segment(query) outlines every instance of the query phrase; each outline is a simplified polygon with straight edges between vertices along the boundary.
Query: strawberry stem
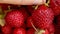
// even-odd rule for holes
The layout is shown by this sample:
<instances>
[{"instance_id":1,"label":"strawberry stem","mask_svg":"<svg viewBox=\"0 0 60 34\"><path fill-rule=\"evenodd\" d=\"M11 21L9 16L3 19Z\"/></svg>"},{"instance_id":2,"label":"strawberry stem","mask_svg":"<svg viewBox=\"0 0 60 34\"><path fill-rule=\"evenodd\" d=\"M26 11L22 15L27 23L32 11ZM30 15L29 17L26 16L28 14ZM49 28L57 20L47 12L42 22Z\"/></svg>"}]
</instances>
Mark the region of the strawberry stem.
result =
<instances>
[{"instance_id":1,"label":"strawberry stem","mask_svg":"<svg viewBox=\"0 0 60 34\"><path fill-rule=\"evenodd\" d=\"M38 7L38 4L35 8L35 11Z\"/></svg>"},{"instance_id":2,"label":"strawberry stem","mask_svg":"<svg viewBox=\"0 0 60 34\"><path fill-rule=\"evenodd\" d=\"M8 10L10 10L10 6L8 6Z\"/></svg>"},{"instance_id":3,"label":"strawberry stem","mask_svg":"<svg viewBox=\"0 0 60 34\"><path fill-rule=\"evenodd\" d=\"M49 7L50 0L48 0L47 3L44 4Z\"/></svg>"},{"instance_id":4,"label":"strawberry stem","mask_svg":"<svg viewBox=\"0 0 60 34\"><path fill-rule=\"evenodd\" d=\"M32 22L31 23L32 27L34 28L36 32L38 32L37 28L34 26Z\"/></svg>"}]
</instances>

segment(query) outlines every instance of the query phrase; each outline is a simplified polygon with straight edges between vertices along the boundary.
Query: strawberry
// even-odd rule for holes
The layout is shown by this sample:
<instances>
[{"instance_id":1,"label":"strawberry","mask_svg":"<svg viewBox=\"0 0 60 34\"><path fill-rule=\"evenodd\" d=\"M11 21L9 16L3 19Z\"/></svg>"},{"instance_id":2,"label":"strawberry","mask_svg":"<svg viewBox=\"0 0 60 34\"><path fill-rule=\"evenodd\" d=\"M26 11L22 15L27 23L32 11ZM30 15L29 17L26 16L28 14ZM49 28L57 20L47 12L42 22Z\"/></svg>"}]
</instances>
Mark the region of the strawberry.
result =
<instances>
[{"instance_id":1,"label":"strawberry","mask_svg":"<svg viewBox=\"0 0 60 34\"><path fill-rule=\"evenodd\" d=\"M25 9L26 8L22 7L18 10L20 10L24 16L25 20L26 20L29 15Z\"/></svg>"},{"instance_id":2,"label":"strawberry","mask_svg":"<svg viewBox=\"0 0 60 34\"><path fill-rule=\"evenodd\" d=\"M31 28L27 30L27 34L35 34L35 30L32 28Z\"/></svg>"},{"instance_id":3,"label":"strawberry","mask_svg":"<svg viewBox=\"0 0 60 34\"><path fill-rule=\"evenodd\" d=\"M13 32L13 34L26 34L26 30L22 28L15 28Z\"/></svg>"},{"instance_id":4,"label":"strawberry","mask_svg":"<svg viewBox=\"0 0 60 34\"><path fill-rule=\"evenodd\" d=\"M53 17L54 19L54 14L52 10L44 5L41 5L37 10L36 9L32 15L32 18L34 22L34 25L39 28L41 29L48 28L51 23L52 25Z\"/></svg>"},{"instance_id":5,"label":"strawberry","mask_svg":"<svg viewBox=\"0 0 60 34\"><path fill-rule=\"evenodd\" d=\"M59 15L60 13L60 1L59 3L60 0L50 0L50 6L53 10L55 16Z\"/></svg>"},{"instance_id":6,"label":"strawberry","mask_svg":"<svg viewBox=\"0 0 60 34\"><path fill-rule=\"evenodd\" d=\"M32 24L33 22L32 17L31 16L27 18L27 23L26 23L28 28L32 28L31 22Z\"/></svg>"},{"instance_id":7,"label":"strawberry","mask_svg":"<svg viewBox=\"0 0 60 34\"><path fill-rule=\"evenodd\" d=\"M24 21L24 17L21 11L15 10L8 12L5 17L5 22L13 27L21 27L23 25Z\"/></svg>"},{"instance_id":8,"label":"strawberry","mask_svg":"<svg viewBox=\"0 0 60 34\"><path fill-rule=\"evenodd\" d=\"M7 25L6 25L1 28L1 29L3 33L4 34L10 34L12 30L11 31L11 26Z\"/></svg>"}]
</instances>

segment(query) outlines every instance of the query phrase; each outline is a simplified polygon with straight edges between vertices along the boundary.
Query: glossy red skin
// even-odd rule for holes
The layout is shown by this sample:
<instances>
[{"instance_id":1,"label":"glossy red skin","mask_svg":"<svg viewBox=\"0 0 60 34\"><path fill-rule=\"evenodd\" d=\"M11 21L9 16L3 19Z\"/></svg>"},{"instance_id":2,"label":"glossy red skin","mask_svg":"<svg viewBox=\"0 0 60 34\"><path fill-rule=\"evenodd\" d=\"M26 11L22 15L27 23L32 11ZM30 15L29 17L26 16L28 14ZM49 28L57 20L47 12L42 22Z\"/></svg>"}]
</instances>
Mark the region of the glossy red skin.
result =
<instances>
[{"instance_id":1,"label":"glossy red skin","mask_svg":"<svg viewBox=\"0 0 60 34\"><path fill-rule=\"evenodd\" d=\"M36 9L32 15L32 17L34 21L35 26L42 29L46 28L52 23L54 16L54 14L52 10L44 5L40 6L37 10Z\"/></svg>"},{"instance_id":2,"label":"glossy red skin","mask_svg":"<svg viewBox=\"0 0 60 34\"><path fill-rule=\"evenodd\" d=\"M50 0L50 6L55 14L55 16L59 15L60 13L60 0Z\"/></svg>"},{"instance_id":3,"label":"glossy red skin","mask_svg":"<svg viewBox=\"0 0 60 34\"><path fill-rule=\"evenodd\" d=\"M27 23L26 23L28 28L32 28L32 24L30 23L33 23L32 17L31 16L27 18Z\"/></svg>"},{"instance_id":4,"label":"glossy red skin","mask_svg":"<svg viewBox=\"0 0 60 34\"><path fill-rule=\"evenodd\" d=\"M15 28L13 32L13 34L26 34L26 30L22 28Z\"/></svg>"},{"instance_id":5,"label":"glossy red skin","mask_svg":"<svg viewBox=\"0 0 60 34\"><path fill-rule=\"evenodd\" d=\"M12 30L11 26L7 25L6 25L2 27L1 30L3 34L11 34L11 30L12 32L11 28Z\"/></svg>"},{"instance_id":6,"label":"glossy red skin","mask_svg":"<svg viewBox=\"0 0 60 34\"><path fill-rule=\"evenodd\" d=\"M35 34L35 30L32 28L31 28L27 30L27 34Z\"/></svg>"},{"instance_id":7,"label":"glossy red skin","mask_svg":"<svg viewBox=\"0 0 60 34\"><path fill-rule=\"evenodd\" d=\"M13 27L21 27L24 23L24 17L22 13L23 12L21 12L17 10L13 10L13 11L8 12L5 17L5 22Z\"/></svg>"}]
</instances>

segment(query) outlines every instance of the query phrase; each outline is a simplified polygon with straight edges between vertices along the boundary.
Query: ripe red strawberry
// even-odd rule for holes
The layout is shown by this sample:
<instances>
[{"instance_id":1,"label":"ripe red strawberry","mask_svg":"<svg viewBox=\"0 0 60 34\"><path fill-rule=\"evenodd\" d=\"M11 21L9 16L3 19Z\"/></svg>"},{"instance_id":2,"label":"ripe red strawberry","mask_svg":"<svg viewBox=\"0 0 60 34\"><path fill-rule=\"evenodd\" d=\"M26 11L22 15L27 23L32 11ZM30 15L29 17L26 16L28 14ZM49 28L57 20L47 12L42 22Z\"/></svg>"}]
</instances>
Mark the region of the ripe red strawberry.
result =
<instances>
[{"instance_id":1,"label":"ripe red strawberry","mask_svg":"<svg viewBox=\"0 0 60 34\"><path fill-rule=\"evenodd\" d=\"M26 22L27 26L27 27L32 28L32 24L30 23L33 23L32 17L31 16L27 18L27 24Z\"/></svg>"},{"instance_id":2,"label":"ripe red strawberry","mask_svg":"<svg viewBox=\"0 0 60 34\"><path fill-rule=\"evenodd\" d=\"M21 27L23 25L24 21L24 17L21 11L15 10L8 12L5 17L5 22L13 27Z\"/></svg>"},{"instance_id":3,"label":"ripe red strawberry","mask_svg":"<svg viewBox=\"0 0 60 34\"><path fill-rule=\"evenodd\" d=\"M55 15L56 16L60 14L60 0L50 0L50 7L52 8Z\"/></svg>"},{"instance_id":4,"label":"ripe red strawberry","mask_svg":"<svg viewBox=\"0 0 60 34\"><path fill-rule=\"evenodd\" d=\"M35 30L32 28L31 28L27 30L27 34L35 34Z\"/></svg>"},{"instance_id":5,"label":"ripe red strawberry","mask_svg":"<svg viewBox=\"0 0 60 34\"><path fill-rule=\"evenodd\" d=\"M26 30L22 28L16 28L15 30L14 28L13 34L26 34Z\"/></svg>"},{"instance_id":6,"label":"ripe red strawberry","mask_svg":"<svg viewBox=\"0 0 60 34\"><path fill-rule=\"evenodd\" d=\"M52 10L44 5L41 5L37 10L36 9L32 15L32 17L34 21L35 26L42 29L49 27L50 23L51 25L54 17L54 14Z\"/></svg>"},{"instance_id":7,"label":"ripe red strawberry","mask_svg":"<svg viewBox=\"0 0 60 34\"><path fill-rule=\"evenodd\" d=\"M24 16L25 21L29 15L23 6L22 8L21 6L20 10Z\"/></svg>"},{"instance_id":8,"label":"ripe red strawberry","mask_svg":"<svg viewBox=\"0 0 60 34\"><path fill-rule=\"evenodd\" d=\"M1 28L3 29L1 29L3 34L10 34L12 30L11 31L11 26L7 25L6 25Z\"/></svg>"}]
</instances>

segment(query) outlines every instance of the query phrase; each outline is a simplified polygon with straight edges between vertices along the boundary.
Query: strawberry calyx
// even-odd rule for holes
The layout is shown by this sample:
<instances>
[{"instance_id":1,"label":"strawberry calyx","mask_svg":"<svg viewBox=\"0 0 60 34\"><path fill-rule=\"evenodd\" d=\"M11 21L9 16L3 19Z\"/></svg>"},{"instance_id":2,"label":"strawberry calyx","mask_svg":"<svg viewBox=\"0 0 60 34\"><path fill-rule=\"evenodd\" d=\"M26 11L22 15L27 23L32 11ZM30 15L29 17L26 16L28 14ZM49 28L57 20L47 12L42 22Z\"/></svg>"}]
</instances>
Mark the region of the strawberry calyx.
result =
<instances>
[{"instance_id":1,"label":"strawberry calyx","mask_svg":"<svg viewBox=\"0 0 60 34\"><path fill-rule=\"evenodd\" d=\"M49 7L50 0L48 0L44 5L48 7ZM35 10L40 6L38 5L36 5L35 8Z\"/></svg>"},{"instance_id":2,"label":"strawberry calyx","mask_svg":"<svg viewBox=\"0 0 60 34\"><path fill-rule=\"evenodd\" d=\"M39 31L34 33L36 34L41 34L45 33L45 30L41 30L37 29Z\"/></svg>"},{"instance_id":3,"label":"strawberry calyx","mask_svg":"<svg viewBox=\"0 0 60 34\"><path fill-rule=\"evenodd\" d=\"M48 1L44 4L49 7L50 0L46 0Z\"/></svg>"}]
</instances>

